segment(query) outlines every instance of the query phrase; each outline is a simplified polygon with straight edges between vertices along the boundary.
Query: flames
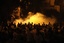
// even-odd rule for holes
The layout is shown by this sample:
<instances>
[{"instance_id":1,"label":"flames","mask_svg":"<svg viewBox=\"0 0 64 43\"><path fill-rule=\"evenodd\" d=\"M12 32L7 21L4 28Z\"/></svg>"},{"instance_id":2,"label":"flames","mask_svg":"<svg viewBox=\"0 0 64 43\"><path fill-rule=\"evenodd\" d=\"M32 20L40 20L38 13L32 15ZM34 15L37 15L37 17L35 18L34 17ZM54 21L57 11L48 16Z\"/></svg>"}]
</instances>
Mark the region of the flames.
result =
<instances>
[{"instance_id":1,"label":"flames","mask_svg":"<svg viewBox=\"0 0 64 43\"><path fill-rule=\"evenodd\" d=\"M28 16L24 19L21 18L23 17L21 17L17 19L15 19L13 23L17 25L19 23L26 24L24 23L28 24L28 22L35 24L41 23L39 24L42 25L44 21L45 24L48 24L50 22L52 24L53 24L57 21L56 20L53 16L51 17L47 17L43 14L38 12L35 14L31 12L28 12ZM19 10L18 13L19 14ZM19 16L20 16L21 15L19 15Z\"/></svg>"},{"instance_id":2,"label":"flames","mask_svg":"<svg viewBox=\"0 0 64 43\"><path fill-rule=\"evenodd\" d=\"M35 24L39 24L37 23L43 24L43 21L46 25L47 24L50 22L52 25L55 21L55 18L51 17L53 18L46 18L46 16L45 15L38 12L37 13L33 15L33 13L31 16L27 15L29 16L25 19L24 23L28 23L28 22L32 23L33 22Z\"/></svg>"}]
</instances>

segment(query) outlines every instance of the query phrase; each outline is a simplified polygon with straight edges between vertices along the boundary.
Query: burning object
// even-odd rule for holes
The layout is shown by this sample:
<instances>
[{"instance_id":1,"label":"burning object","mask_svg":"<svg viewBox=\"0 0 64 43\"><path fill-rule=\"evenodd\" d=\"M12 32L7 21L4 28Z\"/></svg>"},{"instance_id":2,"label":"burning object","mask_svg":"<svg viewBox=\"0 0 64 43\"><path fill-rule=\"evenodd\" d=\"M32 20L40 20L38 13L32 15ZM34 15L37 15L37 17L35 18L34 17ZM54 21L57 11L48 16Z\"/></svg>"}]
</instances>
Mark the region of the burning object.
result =
<instances>
[{"instance_id":1,"label":"burning object","mask_svg":"<svg viewBox=\"0 0 64 43\"><path fill-rule=\"evenodd\" d=\"M27 17L23 19L21 16L20 18L20 10L21 12L20 7L19 8L18 6L17 11L16 17L17 15L19 18L14 20L14 22L12 23L16 24L16 27L18 23L26 24L24 23L28 24L28 22L33 23L33 25L36 24L40 23L40 25L42 25L44 21L45 24L49 24L47 23L51 22L49 23L54 24L56 21L55 17L51 16L53 17L47 17L43 14L38 12L35 14L31 12L28 12L28 16Z\"/></svg>"}]
</instances>

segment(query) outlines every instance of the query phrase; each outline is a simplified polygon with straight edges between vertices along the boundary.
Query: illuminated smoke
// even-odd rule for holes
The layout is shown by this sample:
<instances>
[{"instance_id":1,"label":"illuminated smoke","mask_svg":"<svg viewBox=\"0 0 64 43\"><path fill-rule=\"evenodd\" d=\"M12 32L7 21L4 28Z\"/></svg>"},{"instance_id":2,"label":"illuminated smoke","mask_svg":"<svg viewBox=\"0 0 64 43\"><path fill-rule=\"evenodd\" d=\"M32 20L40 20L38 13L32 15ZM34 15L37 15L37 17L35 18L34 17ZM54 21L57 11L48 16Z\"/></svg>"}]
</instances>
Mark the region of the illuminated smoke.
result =
<instances>
[{"instance_id":1,"label":"illuminated smoke","mask_svg":"<svg viewBox=\"0 0 64 43\"><path fill-rule=\"evenodd\" d=\"M16 8L15 7L15 11L14 9L12 15L16 17L14 18L20 18L20 6Z\"/></svg>"},{"instance_id":2,"label":"illuminated smoke","mask_svg":"<svg viewBox=\"0 0 64 43\"><path fill-rule=\"evenodd\" d=\"M40 23L41 26L43 24L43 21L45 24L48 24L50 22L51 24L54 24L56 20L55 17L52 16L52 17L47 17L44 14L38 12L35 14L31 12L28 12L28 16L25 19L22 19L22 17L20 17L20 10L18 9L19 10L18 13L16 14L17 16L19 16L20 18L17 19L15 19L15 21L13 23L17 25L19 23L25 24L25 23L28 24L29 21L30 23L37 24ZM18 14L18 15L17 14Z\"/></svg>"},{"instance_id":3,"label":"illuminated smoke","mask_svg":"<svg viewBox=\"0 0 64 43\"><path fill-rule=\"evenodd\" d=\"M37 13L33 15L33 14L28 15L28 16L23 23L28 23L28 22L32 23L32 21L35 25L36 24L40 23L42 26L43 22L46 24L48 24L50 22L52 24L56 21L54 17L49 18L44 15L44 14L37 12Z\"/></svg>"}]
</instances>

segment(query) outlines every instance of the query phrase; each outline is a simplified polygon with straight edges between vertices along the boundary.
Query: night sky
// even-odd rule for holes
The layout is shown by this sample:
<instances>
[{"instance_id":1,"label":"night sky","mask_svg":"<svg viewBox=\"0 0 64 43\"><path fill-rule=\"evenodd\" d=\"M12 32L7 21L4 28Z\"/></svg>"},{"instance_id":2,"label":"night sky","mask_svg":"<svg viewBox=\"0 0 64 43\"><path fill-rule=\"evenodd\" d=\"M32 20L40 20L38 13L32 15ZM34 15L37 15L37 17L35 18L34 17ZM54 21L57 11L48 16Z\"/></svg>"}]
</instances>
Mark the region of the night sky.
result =
<instances>
[{"instance_id":1,"label":"night sky","mask_svg":"<svg viewBox=\"0 0 64 43\"><path fill-rule=\"evenodd\" d=\"M0 23L1 21L5 21L9 19L10 19L11 15L10 15L15 8L19 6L21 6L22 12L24 16L25 17L26 17L28 12L30 11L35 13L38 12L44 13L47 17L51 17L53 14L58 20L59 21L64 21L63 17L64 19L64 13L63 12L64 10L62 10L59 12L53 9L46 9L46 7L51 6L47 4L49 3L45 3L44 4L45 0L22 0L20 3L20 0L0 0ZM61 2L56 1L59 3Z\"/></svg>"}]
</instances>

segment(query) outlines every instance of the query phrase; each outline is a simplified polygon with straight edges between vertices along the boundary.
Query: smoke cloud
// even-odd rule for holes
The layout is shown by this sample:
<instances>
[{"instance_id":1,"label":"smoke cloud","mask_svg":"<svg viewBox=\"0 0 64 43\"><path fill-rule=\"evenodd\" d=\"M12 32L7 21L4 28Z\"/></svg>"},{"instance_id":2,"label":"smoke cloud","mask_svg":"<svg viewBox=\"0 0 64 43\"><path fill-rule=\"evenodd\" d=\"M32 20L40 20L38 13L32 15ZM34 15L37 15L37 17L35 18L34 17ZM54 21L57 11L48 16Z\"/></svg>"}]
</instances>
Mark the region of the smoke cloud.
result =
<instances>
[{"instance_id":1,"label":"smoke cloud","mask_svg":"<svg viewBox=\"0 0 64 43\"><path fill-rule=\"evenodd\" d=\"M14 19L16 20L12 23L15 23L17 25L19 23L26 24L24 23L28 24L28 22L35 24L41 23L39 24L42 25L44 21L45 24L49 24L47 23L51 22L49 23L53 24L57 21L56 20L53 16L51 17L47 17L43 14L38 12L35 14L31 12L28 12L28 16L24 19L23 20L21 16L19 19Z\"/></svg>"}]
</instances>

